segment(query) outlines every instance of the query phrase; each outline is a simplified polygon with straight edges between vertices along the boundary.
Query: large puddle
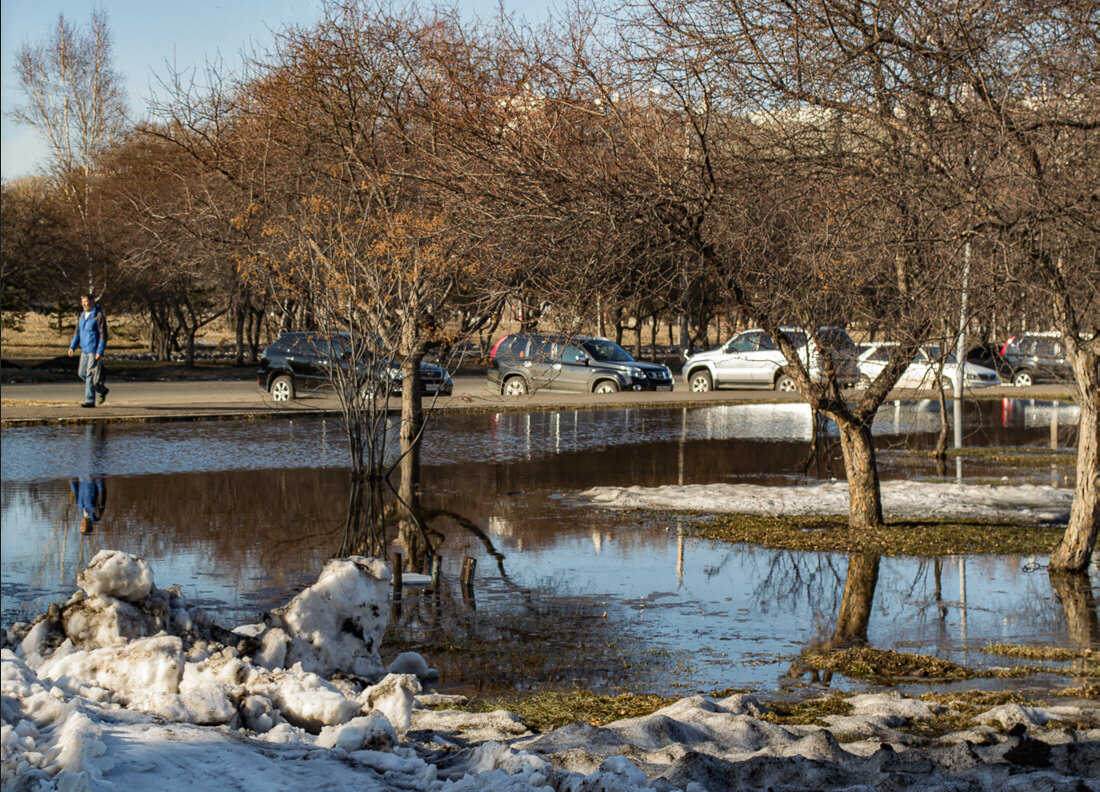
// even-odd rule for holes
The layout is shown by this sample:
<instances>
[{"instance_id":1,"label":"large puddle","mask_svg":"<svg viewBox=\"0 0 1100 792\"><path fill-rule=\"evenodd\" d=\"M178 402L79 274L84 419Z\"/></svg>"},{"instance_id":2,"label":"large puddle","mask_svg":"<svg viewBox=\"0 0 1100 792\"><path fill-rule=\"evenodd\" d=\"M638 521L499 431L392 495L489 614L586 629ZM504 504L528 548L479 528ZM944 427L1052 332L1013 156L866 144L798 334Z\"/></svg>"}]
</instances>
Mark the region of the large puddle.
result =
<instances>
[{"instance_id":1,"label":"large puddle","mask_svg":"<svg viewBox=\"0 0 1100 792\"><path fill-rule=\"evenodd\" d=\"M723 482L796 484L843 476L834 437L825 429L825 453L808 459L811 420L805 405L743 405L700 408L445 416L432 421L422 455L420 510L444 559L440 590L408 589L395 611L383 657L416 647L443 673L441 689L475 691L582 686L675 694L739 687L772 688L791 677L792 662L805 647L832 635L850 566L848 556L721 545L684 536L680 518L604 511L576 504L570 496L588 487ZM247 623L312 581L326 559L342 551L350 489L343 436L333 420L279 421L4 429L2 463L2 624L34 616L75 589L76 574L99 548L121 549L149 559L160 587L178 585L228 626ZM933 559L879 558L873 600L865 603L870 646L932 654L977 668L1014 663L980 649L995 642L1067 647L1082 640L1079 625L1070 625L1040 558L985 556ZM882 477L1073 486L1074 405L1006 400L965 405L963 438L968 449L1030 449L1036 462L998 451L960 457L941 470L921 452L934 444L941 420L936 402L898 402L882 408L875 425ZM91 534L80 533L80 487L96 489L101 516ZM390 548L419 558L418 539L393 526ZM459 569L467 556L477 560L474 586L460 586Z\"/></svg>"}]
</instances>

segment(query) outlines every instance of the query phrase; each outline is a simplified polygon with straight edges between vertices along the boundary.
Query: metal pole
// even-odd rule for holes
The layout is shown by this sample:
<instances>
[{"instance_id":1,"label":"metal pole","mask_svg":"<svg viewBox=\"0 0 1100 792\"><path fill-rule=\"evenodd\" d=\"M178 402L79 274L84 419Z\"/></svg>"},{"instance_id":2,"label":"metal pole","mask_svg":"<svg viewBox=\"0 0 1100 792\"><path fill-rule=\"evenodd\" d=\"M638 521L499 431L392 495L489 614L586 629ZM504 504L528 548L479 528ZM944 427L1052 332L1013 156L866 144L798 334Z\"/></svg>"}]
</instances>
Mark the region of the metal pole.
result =
<instances>
[{"instance_id":1,"label":"metal pole","mask_svg":"<svg viewBox=\"0 0 1100 792\"><path fill-rule=\"evenodd\" d=\"M967 331L969 322L968 309L968 287L971 253L971 245L968 238L964 247L964 266L961 287L959 329L956 348L956 368L954 380L953 399L954 448L961 451L963 445L963 406L962 401L965 376L965 359L967 347ZM957 481L962 482L961 457L958 457L956 467Z\"/></svg>"}]
</instances>

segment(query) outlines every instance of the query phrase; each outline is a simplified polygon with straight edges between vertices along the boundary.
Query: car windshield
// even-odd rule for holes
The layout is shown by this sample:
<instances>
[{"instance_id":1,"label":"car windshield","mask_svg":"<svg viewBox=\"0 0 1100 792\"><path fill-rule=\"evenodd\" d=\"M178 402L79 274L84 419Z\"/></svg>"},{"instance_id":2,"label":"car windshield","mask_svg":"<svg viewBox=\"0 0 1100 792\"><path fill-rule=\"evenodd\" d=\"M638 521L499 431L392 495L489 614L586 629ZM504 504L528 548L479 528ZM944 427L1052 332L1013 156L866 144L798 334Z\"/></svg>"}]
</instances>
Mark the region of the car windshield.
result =
<instances>
[{"instance_id":1,"label":"car windshield","mask_svg":"<svg viewBox=\"0 0 1100 792\"><path fill-rule=\"evenodd\" d=\"M633 357L617 344L611 341L602 339L590 339L585 341L581 345L595 360L605 362L633 362Z\"/></svg>"}]
</instances>

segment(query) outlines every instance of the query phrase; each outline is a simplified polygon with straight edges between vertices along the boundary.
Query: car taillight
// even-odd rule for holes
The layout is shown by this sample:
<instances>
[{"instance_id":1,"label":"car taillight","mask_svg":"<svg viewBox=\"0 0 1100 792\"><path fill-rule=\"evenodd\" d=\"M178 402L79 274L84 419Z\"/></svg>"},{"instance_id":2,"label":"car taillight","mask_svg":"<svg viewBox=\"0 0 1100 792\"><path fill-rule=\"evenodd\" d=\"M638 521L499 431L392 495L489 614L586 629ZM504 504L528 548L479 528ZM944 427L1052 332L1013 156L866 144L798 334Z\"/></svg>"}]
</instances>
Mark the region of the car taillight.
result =
<instances>
[{"instance_id":1,"label":"car taillight","mask_svg":"<svg viewBox=\"0 0 1100 792\"><path fill-rule=\"evenodd\" d=\"M1002 347L999 354L1003 357L1005 356L1009 345L1018 337L1014 335L1009 338Z\"/></svg>"},{"instance_id":2,"label":"car taillight","mask_svg":"<svg viewBox=\"0 0 1100 792\"><path fill-rule=\"evenodd\" d=\"M492 348L489 358L490 362L494 360L497 352L501 344L507 337L507 335L501 337Z\"/></svg>"}]
</instances>

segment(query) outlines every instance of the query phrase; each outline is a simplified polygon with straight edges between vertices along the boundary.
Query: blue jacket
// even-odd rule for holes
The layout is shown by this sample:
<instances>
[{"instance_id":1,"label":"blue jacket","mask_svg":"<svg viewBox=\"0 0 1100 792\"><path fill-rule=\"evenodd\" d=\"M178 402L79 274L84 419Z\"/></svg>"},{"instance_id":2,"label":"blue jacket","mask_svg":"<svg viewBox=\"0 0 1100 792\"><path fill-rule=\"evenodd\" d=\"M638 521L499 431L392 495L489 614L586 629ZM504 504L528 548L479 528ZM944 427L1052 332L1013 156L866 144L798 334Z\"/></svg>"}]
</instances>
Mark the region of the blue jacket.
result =
<instances>
[{"instance_id":1,"label":"blue jacket","mask_svg":"<svg viewBox=\"0 0 1100 792\"><path fill-rule=\"evenodd\" d=\"M73 349L80 348L84 354L104 354L107 338L107 329L105 316L100 306L96 305L93 309L90 316L81 311L78 317L75 333L69 348Z\"/></svg>"}]
</instances>

